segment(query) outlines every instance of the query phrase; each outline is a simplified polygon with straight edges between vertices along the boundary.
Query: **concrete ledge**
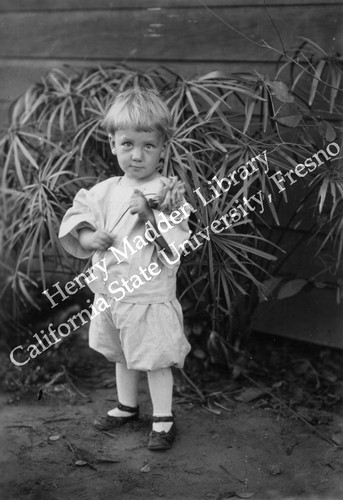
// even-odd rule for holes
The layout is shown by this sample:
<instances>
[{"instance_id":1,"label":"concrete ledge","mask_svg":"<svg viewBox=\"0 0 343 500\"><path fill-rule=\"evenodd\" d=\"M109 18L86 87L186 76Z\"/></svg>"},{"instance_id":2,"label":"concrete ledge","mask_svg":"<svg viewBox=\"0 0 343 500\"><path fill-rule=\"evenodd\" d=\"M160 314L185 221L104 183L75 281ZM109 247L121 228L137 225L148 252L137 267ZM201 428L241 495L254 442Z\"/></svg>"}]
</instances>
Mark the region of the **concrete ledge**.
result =
<instances>
[{"instance_id":1,"label":"concrete ledge","mask_svg":"<svg viewBox=\"0 0 343 500\"><path fill-rule=\"evenodd\" d=\"M314 289L307 291L303 291L292 297L279 300L273 300L264 302L259 305L254 315L252 322L252 328L256 331L273 334L337 348L343 349L343 303L337 305L335 290L326 288L327 289Z\"/></svg>"}]
</instances>

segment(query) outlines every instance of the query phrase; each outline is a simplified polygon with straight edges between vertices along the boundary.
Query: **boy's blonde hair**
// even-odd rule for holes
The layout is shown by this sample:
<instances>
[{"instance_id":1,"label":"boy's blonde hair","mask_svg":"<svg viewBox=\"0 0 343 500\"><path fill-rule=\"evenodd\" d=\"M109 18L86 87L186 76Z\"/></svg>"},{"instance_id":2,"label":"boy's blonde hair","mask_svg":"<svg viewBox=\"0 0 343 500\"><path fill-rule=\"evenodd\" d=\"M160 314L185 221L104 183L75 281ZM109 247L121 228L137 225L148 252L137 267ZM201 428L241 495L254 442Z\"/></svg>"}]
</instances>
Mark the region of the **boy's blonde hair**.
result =
<instances>
[{"instance_id":1,"label":"boy's blonde hair","mask_svg":"<svg viewBox=\"0 0 343 500\"><path fill-rule=\"evenodd\" d=\"M159 96L158 92L153 89L136 86L120 93L115 97L114 101L108 110L102 123L107 132L112 135L118 130L122 130L126 128L133 128L138 131L151 132L149 131L157 130L163 133L165 139L170 138L173 132L172 119L169 109Z\"/></svg>"}]
</instances>

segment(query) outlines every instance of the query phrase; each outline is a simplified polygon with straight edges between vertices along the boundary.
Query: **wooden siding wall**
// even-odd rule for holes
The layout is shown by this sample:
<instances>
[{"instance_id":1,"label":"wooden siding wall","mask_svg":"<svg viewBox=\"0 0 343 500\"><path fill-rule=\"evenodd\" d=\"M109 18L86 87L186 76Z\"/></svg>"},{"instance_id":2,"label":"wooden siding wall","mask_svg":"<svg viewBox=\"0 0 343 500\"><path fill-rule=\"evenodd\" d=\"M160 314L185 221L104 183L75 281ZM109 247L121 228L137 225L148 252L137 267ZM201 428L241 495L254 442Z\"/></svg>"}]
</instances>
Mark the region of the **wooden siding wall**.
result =
<instances>
[{"instance_id":1,"label":"wooden siding wall","mask_svg":"<svg viewBox=\"0 0 343 500\"><path fill-rule=\"evenodd\" d=\"M0 126L6 124L7 111L11 101L51 68L67 64L73 67L124 62L138 68L159 64L164 64L181 72L186 75L199 74L215 69L224 69L229 72L258 70L267 71L278 57L276 53L256 46L228 27L228 23L257 42L263 39L274 47L280 48L280 40L271 20L275 23L286 47L296 43L298 35L312 39L328 51L341 51L343 44L342 15L342 2L330 0L70 0L0 0L0 67L1 75L0 98Z\"/></svg>"}]
</instances>

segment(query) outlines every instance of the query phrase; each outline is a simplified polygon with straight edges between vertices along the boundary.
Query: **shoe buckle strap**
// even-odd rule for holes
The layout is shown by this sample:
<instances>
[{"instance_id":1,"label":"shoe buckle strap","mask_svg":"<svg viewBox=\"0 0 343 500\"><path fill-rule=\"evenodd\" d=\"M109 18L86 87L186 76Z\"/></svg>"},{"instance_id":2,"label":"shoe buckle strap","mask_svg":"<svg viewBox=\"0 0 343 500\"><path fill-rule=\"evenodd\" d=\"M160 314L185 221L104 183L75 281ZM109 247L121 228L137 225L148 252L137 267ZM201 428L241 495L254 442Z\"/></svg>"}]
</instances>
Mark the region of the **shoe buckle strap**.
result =
<instances>
[{"instance_id":1,"label":"shoe buckle strap","mask_svg":"<svg viewBox=\"0 0 343 500\"><path fill-rule=\"evenodd\" d=\"M122 404L119 402L117 406L117 407L120 411L124 411L130 413L137 413L139 409L139 407L138 406L134 407L127 406Z\"/></svg>"},{"instance_id":2,"label":"shoe buckle strap","mask_svg":"<svg viewBox=\"0 0 343 500\"><path fill-rule=\"evenodd\" d=\"M153 421L154 423L163 422L174 422L174 417L172 416L160 416L162 417L153 416Z\"/></svg>"}]
</instances>

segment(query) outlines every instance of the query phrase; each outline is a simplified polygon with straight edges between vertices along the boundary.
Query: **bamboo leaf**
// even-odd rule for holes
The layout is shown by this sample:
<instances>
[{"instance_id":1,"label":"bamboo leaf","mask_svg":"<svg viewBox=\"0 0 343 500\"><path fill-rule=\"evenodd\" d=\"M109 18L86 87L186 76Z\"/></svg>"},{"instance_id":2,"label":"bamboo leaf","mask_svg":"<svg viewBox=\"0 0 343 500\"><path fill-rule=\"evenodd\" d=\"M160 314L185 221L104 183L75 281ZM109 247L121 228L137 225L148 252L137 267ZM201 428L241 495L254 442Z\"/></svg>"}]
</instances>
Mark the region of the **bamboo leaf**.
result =
<instances>
[{"instance_id":1,"label":"bamboo leaf","mask_svg":"<svg viewBox=\"0 0 343 500\"><path fill-rule=\"evenodd\" d=\"M331 70L331 79L332 87L330 93L330 102L329 109L330 113L332 113L334 108L335 103L338 93L339 90L341 90L340 87L342 77L342 73L338 68L332 67Z\"/></svg>"},{"instance_id":2,"label":"bamboo leaf","mask_svg":"<svg viewBox=\"0 0 343 500\"><path fill-rule=\"evenodd\" d=\"M19 141L17 137L18 136L15 136L13 142L13 153L15 169L17 174L17 177L22 187L23 186L25 185L25 179L23 173L22 164L21 164L18 152Z\"/></svg>"},{"instance_id":3,"label":"bamboo leaf","mask_svg":"<svg viewBox=\"0 0 343 500\"><path fill-rule=\"evenodd\" d=\"M246 108L245 117L245 121L243 129L243 133L244 135L247 131L249 127L255 107L256 101L252 100L249 104L247 104Z\"/></svg>"},{"instance_id":4,"label":"bamboo leaf","mask_svg":"<svg viewBox=\"0 0 343 500\"><path fill-rule=\"evenodd\" d=\"M24 145L18 136L17 140L17 144L22 153L29 162L35 169L39 170L39 167L36 161L33 157L30 152Z\"/></svg>"},{"instance_id":5,"label":"bamboo leaf","mask_svg":"<svg viewBox=\"0 0 343 500\"><path fill-rule=\"evenodd\" d=\"M311 40L305 37L300 36L299 38L303 40L310 46L313 48L320 54L324 57L327 57L328 55L320 46Z\"/></svg>"},{"instance_id":6,"label":"bamboo leaf","mask_svg":"<svg viewBox=\"0 0 343 500\"><path fill-rule=\"evenodd\" d=\"M329 182L327 178L324 178L321 186L319 190L318 196L319 200L319 208L318 206L319 213L321 213L323 208L327 193Z\"/></svg>"},{"instance_id":7,"label":"bamboo leaf","mask_svg":"<svg viewBox=\"0 0 343 500\"><path fill-rule=\"evenodd\" d=\"M310 93L309 98L309 106L312 106L313 102L314 101L318 86L323 70L326 64L326 61L322 59L323 60L320 60L315 71L315 73L312 81Z\"/></svg>"}]
</instances>

